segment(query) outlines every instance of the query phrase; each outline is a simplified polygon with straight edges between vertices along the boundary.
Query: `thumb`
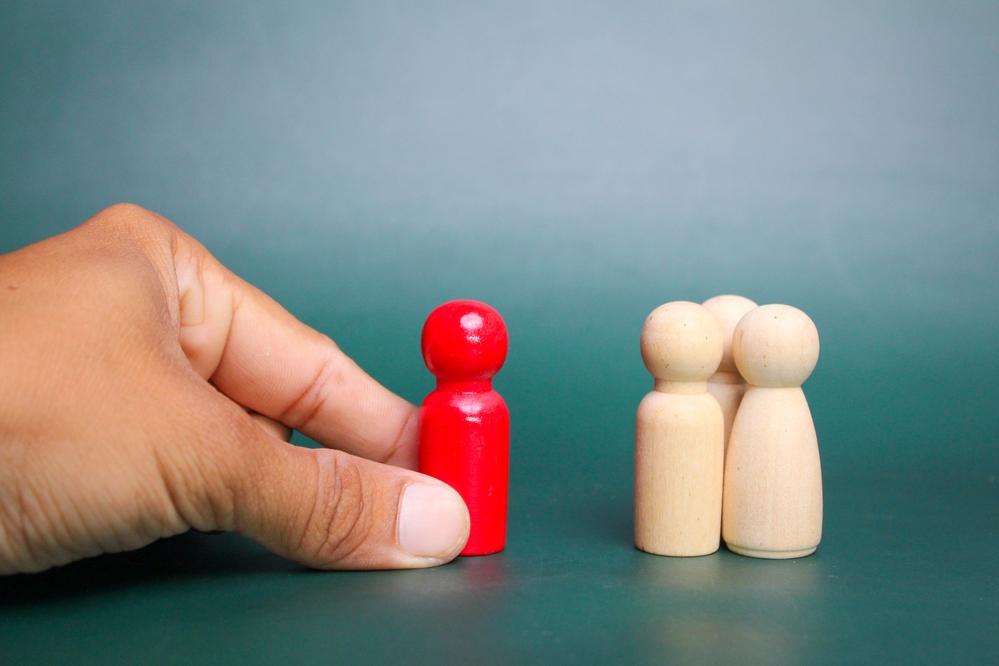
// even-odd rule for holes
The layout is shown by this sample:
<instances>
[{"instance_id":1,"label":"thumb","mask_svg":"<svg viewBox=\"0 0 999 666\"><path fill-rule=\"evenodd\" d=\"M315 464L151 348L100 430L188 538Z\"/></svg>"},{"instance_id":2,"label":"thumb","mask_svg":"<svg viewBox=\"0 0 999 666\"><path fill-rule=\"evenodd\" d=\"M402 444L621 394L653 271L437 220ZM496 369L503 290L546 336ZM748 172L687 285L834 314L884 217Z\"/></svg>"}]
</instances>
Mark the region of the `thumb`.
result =
<instances>
[{"instance_id":1,"label":"thumb","mask_svg":"<svg viewBox=\"0 0 999 666\"><path fill-rule=\"evenodd\" d=\"M469 515L461 496L446 484L421 474L370 461L336 450L299 448L261 432L248 459L252 467L232 484L234 505L234 528L277 553L311 567L325 569L393 569L435 566L452 560L464 546L469 534Z\"/></svg>"}]
</instances>

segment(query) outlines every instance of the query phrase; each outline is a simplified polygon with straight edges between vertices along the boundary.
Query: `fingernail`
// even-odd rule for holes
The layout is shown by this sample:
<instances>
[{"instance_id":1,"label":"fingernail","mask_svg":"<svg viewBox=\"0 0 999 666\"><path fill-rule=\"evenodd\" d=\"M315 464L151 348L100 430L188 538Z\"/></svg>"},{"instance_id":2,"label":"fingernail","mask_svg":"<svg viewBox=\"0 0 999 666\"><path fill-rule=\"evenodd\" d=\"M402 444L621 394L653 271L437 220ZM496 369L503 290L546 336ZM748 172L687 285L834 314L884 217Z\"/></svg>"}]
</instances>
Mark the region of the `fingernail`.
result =
<instances>
[{"instance_id":1,"label":"fingernail","mask_svg":"<svg viewBox=\"0 0 999 666\"><path fill-rule=\"evenodd\" d=\"M449 487L419 483L408 485L404 491L399 512L398 537L400 547L413 556L430 558L447 559L461 546L460 541L467 536L468 526L467 510L459 495Z\"/></svg>"}]
</instances>

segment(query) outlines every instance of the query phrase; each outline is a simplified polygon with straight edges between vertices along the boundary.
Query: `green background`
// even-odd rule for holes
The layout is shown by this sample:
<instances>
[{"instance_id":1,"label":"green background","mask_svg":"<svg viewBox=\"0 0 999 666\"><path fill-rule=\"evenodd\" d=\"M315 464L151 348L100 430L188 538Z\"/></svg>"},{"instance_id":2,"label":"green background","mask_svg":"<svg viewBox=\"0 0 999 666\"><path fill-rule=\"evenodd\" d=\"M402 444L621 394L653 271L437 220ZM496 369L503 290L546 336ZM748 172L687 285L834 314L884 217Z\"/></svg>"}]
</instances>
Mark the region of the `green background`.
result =
<instances>
[{"instance_id":1,"label":"green background","mask_svg":"<svg viewBox=\"0 0 999 666\"><path fill-rule=\"evenodd\" d=\"M312 573L285 562L236 536L188 534L136 552L82 562L49 573L0 579L0 662L418 662L748 662L999 661L999 337L999 4L986 2L704 3L266 3L6 2L0 9L0 250L6 251L71 227L113 201L130 200L164 213L201 240L222 260L335 340L377 379L414 402L432 387L417 347L423 318L437 303L456 297L481 298L501 309L511 332L510 360L496 382L513 412L510 536L507 552L424 571ZM641 555L631 545L631 475L634 410L651 382L638 357L637 335L647 311L670 299L700 300L723 291L797 305L813 316L822 336L822 357L806 388L820 437L826 496L825 538L816 556L798 561L755 561L726 553L686 560Z\"/></svg>"}]
</instances>

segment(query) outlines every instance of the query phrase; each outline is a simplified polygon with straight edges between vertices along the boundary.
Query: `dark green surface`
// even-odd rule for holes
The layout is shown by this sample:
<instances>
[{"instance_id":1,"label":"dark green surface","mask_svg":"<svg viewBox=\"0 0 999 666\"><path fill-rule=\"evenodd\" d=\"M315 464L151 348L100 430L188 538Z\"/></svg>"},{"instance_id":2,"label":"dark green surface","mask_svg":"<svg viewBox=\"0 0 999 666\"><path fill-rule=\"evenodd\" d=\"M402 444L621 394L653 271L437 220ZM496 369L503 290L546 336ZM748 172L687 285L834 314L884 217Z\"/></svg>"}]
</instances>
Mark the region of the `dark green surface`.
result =
<instances>
[{"instance_id":1,"label":"dark green surface","mask_svg":"<svg viewBox=\"0 0 999 666\"><path fill-rule=\"evenodd\" d=\"M425 313L442 300L462 296L486 299L503 311L511 332L511 358L497 381L514 415L510 539L506 553L420 572L310 573L282 561L235 536L186 535L137 552L83 562L41 575L0 579L0 663L184 662L616 662L999 662L999 295L999 6L994 3L857 3L695 6L498 3L473 9L440 4L151 4L121 3L5 3L0 10L0 251L71 227L106 204L125 198L157 209L203 240L221 259L336 340L380 381L416 402L432 385L418 354L418 335ZM822 448L826 497L825 539L817 555L801 561L757 562L727 553L684 561L643 555L630 547L633 412L650 383L638 357L637 334L646 312L667 299L701 299L725 290L800 306L813 316L822 336L822 358L807 387Z\"/></svg>"}]
</instances>

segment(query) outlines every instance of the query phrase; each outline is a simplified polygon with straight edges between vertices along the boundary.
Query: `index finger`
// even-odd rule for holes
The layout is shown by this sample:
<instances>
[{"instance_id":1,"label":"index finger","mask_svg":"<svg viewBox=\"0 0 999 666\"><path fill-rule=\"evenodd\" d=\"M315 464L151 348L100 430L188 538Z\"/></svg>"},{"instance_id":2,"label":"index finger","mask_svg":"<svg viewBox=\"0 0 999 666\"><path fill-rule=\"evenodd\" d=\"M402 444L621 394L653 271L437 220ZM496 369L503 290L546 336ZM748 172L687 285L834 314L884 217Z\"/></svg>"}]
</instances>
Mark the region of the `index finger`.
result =
<instances>
[{"instance_id":1,"label":"index finger","mask_svg":"<svg viewBox=\"0 0 999 666\"><path fill-rule=\"evenodd\" d=\"M302 323L272 299L225 268L198 242L174 228L173 251L180 305L180 344L196 370L232 400L330 446L370 459L409 468L416 468L418 413L413 405L382 386L339 349L331 339Z\"/></svg>"}]
</instances>

